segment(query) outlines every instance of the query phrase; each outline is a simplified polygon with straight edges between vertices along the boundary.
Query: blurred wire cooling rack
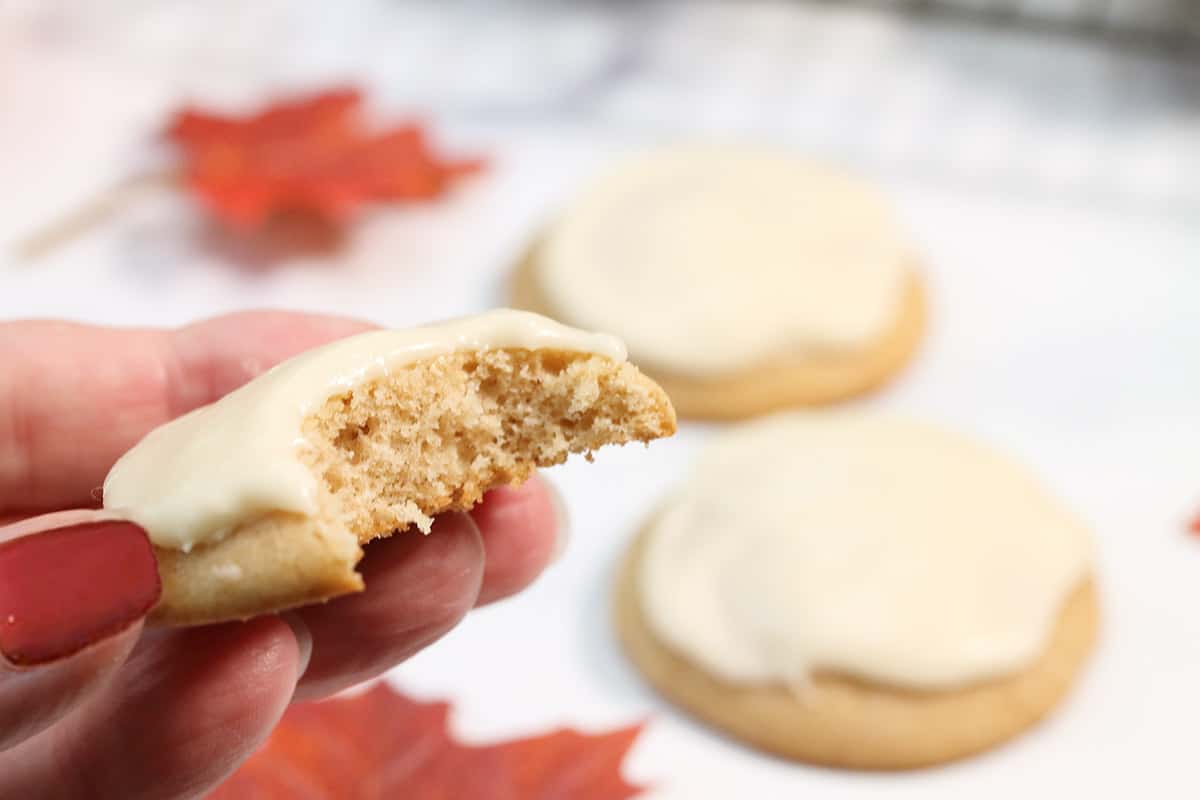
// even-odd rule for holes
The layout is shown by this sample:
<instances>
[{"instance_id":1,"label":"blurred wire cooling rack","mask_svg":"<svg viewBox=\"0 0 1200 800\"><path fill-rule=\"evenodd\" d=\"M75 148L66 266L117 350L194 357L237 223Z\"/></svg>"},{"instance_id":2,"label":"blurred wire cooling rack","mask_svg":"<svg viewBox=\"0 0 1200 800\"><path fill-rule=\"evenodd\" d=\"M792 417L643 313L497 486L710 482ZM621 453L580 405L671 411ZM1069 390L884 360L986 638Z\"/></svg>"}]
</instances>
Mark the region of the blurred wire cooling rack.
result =
<instances>
[{"instance_id":1,"label":"blurred wire cooling rack","mask_svg":"<svg viewBox=\"0 0 1200 800\"><path fill-rule=\"evenodd\" d=\"M507 51L514 25L522 27L525 47L508 53L509 104L500 99L495 72L481 77L476 95L469 79L455 84L442 97L484 114L558 113L603 128L680 133L745 134L773 138L819 155L899 177L942 181L1070 202L1200 218L1200 0L907 0L804 3L773 0L756 2L548 3L518 4L512 17L479 13L486 4L466 2L440 6L442 14L462 14L455 46L460 54Z\"/></svg>"},{"instance_id":2,"label":"blurred wire cooling rack","mask_svg":"<svg viewBox=\"0 0 1200 800\"><path fill-rule=\"evenodd\" d=\"M875 5L907 13L959 13L989 24L1010 24L1060 28L1081 33L1101 33L1129 38L1153 38L1159 41L1182 43L1200 37L1200 4L1193 0L876 0Z\"/></svg>"},{"instance_id":3,"label":"blurred wire cooling rack","mask_svg":"<svg viewBox=\"0 0 1200 800\"><path fill-rule=\"evenodd\" d=\"M904 177L943 181L1077 203L1182 215L1200 221L1200 1L1143 0L945 0L941 2L840 3L704 3L683 10L673 4L660 6L630 31L629 45L612 65L613 80L601 81L575 107L609 123L759 132L836 159Z\"/></svg>"},{"instance_id":4,"label":"blurred wire cooling rack","mask_svg":"<svg viewBox=\"0 0 1200 800\"><path fill-rule=\"evenodd\" d=\"M577 125L604 135L643 137L682 134L743 135L773 139L817 155L890 176L945 182L1059 201L1200 218L1200 0L681 0L524 0L347 0L336 5L315 0L214 0L201 6L182 0L127 0L94 7L66 0L19 3L31 31L49 30L57 40L77 39L144 74L168 76L181 93L200 95L220 81L245 90L328 82L330 75L363 80L382 103L438 115L449 124L501 126Z\"/></svg>"}]
</instances>

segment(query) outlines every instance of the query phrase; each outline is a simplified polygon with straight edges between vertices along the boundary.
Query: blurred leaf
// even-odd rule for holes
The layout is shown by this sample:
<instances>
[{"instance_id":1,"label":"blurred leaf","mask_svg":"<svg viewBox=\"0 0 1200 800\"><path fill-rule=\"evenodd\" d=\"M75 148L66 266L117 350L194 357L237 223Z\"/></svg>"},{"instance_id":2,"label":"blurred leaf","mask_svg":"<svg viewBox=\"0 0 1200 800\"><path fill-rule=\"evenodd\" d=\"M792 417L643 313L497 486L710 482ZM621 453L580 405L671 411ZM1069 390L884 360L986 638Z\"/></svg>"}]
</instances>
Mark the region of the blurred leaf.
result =
<instances>
[{"instance_id":1,"label":"blurred leaf","mask_svg":"<svg viewBox=\"0 0 1200 800\"><path fill-rule=\"evenodd\" d=\"M482 169L481 160L443 160L431 151L420 125L408 124L380 132L368 131L362 120L362 95L354 89L342 88L274 105L245 116L225 116L197 109L184 109L174 115L166 130L167 138L179 147L183 157L182 176L185 185L222 221L239 230L259 229L279 213L309 214L329 224L342 224L364 203L422 200L440 196L454 178Z\"/></svg>"},{"instance_id":2,"label":"blurred leaf","mask_svg":"<svg viewBox=\"0 0 1200 800\"><path fill-rule=\"evenodd\" d=\"M486 746L469 746L458 743L447 733L448 704L416 702L382 684L356 697L292 706L266 744L211 796L212 800L370 800L401 797L415 800L624 800L641 792L620 776L620 764L642 728L639 724L603 734L589 735L567 730Z\"/></svg>"}]
</instances>

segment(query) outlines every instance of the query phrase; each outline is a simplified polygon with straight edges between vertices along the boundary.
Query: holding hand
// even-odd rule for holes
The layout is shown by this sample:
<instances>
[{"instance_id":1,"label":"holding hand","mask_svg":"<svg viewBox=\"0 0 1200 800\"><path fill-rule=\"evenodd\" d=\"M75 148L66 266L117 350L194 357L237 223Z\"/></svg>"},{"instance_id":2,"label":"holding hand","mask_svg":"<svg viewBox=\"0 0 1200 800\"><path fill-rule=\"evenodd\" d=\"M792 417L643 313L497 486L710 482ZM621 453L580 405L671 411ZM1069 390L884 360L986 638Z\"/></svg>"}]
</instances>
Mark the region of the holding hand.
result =
<instances>
[{"instance_id":1,"label":"holding hand","mask_svg":"<svg viewBox=\"0 0 1200 800\"><path fill-rule=\"evenodd\" d=\"M519 488L494 490L470 514L447 514L437 520L431 536L404 535L373 542L360 565L367 591L279 616L191 629L144 629L143 620L161 591L150 545L142 529L95 508L95 492L113 462L147 432L170 419L215 400L290 355L369 327L353 320L282 313L234 314L176 330L117 330L54 322L23 322L0 325L0 660L0 797L172 798L199 795L223 779L266 738L290 701L320 698L376 676L440 638L472 608L516 593L540 573L555 553L560 513L549 486L536 477Z\"/></svg>"}]
</instances>

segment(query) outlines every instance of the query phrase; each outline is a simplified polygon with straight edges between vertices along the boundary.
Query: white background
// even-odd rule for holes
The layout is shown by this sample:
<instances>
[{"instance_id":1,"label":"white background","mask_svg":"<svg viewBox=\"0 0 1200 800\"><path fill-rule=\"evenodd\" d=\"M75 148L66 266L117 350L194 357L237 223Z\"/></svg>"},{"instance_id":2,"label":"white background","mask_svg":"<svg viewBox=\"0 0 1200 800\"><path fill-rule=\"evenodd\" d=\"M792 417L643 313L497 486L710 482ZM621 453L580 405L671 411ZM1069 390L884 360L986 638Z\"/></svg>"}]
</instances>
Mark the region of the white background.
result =
<instances>
[{"instance_id":1,"label":"white background","mask_svg":"<svg viewBox=\"0 0 1200 800\"><path fill-rule=\"evenodd\" d=\"M1200 501L1200 205L1190 205L1200 153L1192 66L1144 53L1105 55L1078 44L1007 39L977 57L990 65L965 83L957 57L984 40L969 31L915 28L869 14L768 3L694 6L630 43L629 10L484 13L478 4L351 5L337 17L310 4L261 4L253 11L213 3L204 14L173 3L120 16L57 3L0 14L0 248L148 162L146 139L184 97L231 104L260 102L272 88L318 85L346 75L375 88L386 111L422 110L444 142L493 157L492 170L436 205L367 213L345 255L251 272L204 248L196 212L187 202L164 192L140 197L98 230L30 265L0 250L0 318L51 316L115 324L176 324L228 310L267 306L353 314L395 327L502 304L505 276L521 248L581 180L625 149L691 131L761 136L844 161L883 185L920 244L932 301L931 332L915 364L888 390L862 405L902 410L972 432L1022 459L1089 522L1097 535L1104 614L1103 641L1076 690L1051 720L1011 745L955 766L902 775L865 775L809 768L758 755L694 724L651 694L619 654L607 625L612 566L632 534L715 428L688 423L674 440L608 452L550 473L571 507L571 542L564 557L527 594L474 614L442 643L395 671L394 681L412 694L453 699L456 729L471 739L505 738L566 724L595 729L650 719L627 764L629 774L689 797L888 797L1195 796L1200 690L1200 541L1184 532ZM1061 105L1024 101L1063 64L1074 65ZM1045 68L1024 84L998 89L980 77L1016 74L1036 55ZM1141 77L1136 98L1103 89L1112 70ZM829 47L822 61L798 45L826 36L862 47ZM875 74L908 74L910 83L876 91ZM962 129L947 141L929 138L949 123ZM841 80L854 73L866 96ZM851 123L874 113L871 130Z\"/></svg>"}]
</instances>

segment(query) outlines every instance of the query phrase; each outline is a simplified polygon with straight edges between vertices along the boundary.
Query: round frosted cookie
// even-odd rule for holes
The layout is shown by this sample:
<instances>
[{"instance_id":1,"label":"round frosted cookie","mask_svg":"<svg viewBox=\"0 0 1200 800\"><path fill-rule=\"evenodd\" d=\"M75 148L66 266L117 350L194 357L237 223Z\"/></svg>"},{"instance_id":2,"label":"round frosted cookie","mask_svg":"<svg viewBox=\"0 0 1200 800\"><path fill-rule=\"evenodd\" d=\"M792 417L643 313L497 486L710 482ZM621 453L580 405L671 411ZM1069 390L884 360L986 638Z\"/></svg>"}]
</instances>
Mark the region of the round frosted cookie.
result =
<instances>
[{"instance_id":1,"label":"round frosted cookie","mask_svg":"<svg viewBox=\"0 0 1200 800\"><path fill-rule=\"evenodd\" d=\"M164 591L151 619L164 624L202 624L272 612L363 589L356 566L368 541L413 527L428 533L434 514L471 508L489 488L522 482L536 468L563 462L569 453L588 453L606 444L651 440L675 432L675 414L662 390L627 361L622 343L609 336L578 331L526 312L503 310L414 330L370 332L312 350L282 364L219 400L154 430L115 463L104 484L104 506L143 526L154 544Z\"/></svg>"},{"instance_id":2,"label":"round frosted cookie","mask_svg":"<svg viewBox=\"0 0 1200 800\"><path fill-rule=\"evenodd\" d=\"M631 159L594 183L549 226L513 274L513 302L576 325L614 330L622 337L643 368L665 388L682 415L736 419L790 406L824 404L861 394L885 382L910 360L924 332L925 306L913 249L880 198L860 182L826 168L779 152L721 147L695 147L666 150Z\"/></svg>"},{"instance_id":3,"label":"round frosted cookie","mask_svg":"<svg viewBox=\"0 0 1200 800\"><path fill-rule=\"evenodd\" d=\"M643 530L623 562L616 587L615 624L624 649L637 668L662 694L707 722L759 748L799 761L856 769L907 769L942 763L993 747L1036 723L1063 697L1091 650L1099 624L1087 531L1055 502L1020 467L968 440L937 429L891 420L844 415L792 414L764 420L729 433L699 459L691 482Z\"/></svg>"}]
</instances>

